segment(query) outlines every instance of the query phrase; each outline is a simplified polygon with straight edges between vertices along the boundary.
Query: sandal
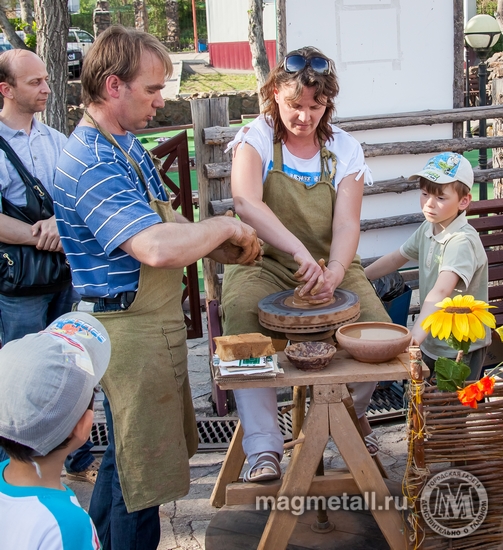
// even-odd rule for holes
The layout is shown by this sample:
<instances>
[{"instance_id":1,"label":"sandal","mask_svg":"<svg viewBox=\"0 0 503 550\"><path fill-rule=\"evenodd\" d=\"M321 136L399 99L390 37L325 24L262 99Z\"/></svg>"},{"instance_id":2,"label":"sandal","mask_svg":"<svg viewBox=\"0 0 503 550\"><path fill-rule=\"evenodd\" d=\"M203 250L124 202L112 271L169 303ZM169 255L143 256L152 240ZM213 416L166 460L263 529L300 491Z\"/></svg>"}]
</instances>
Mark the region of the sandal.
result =
<instances>
[{"instance_id":1,"label":"sandal","mask_svg":"<svg viewBox=\"0 0 503 550\"><path fill-rule=\"evenodd\" d=\"M366 436L364 436L364 441L368 451L371 457L372 457L376 456L379 451L379 445L377 437L374 431L371 432L371 433Z\"/></svg>"},{"instance_id":2,"label":"sandal","mask_svg":"<svg viewBox=\"0 0 503 550\"><path fill-rule=\"evenodd\" d=\"M243 482L258 482L276 480L281 478L281 469L277 454L274 452L264 452L260 453L256 462L253 467L246 472L243 477ZM258 475L251 477L251 474L259 470L265 468L273 471L271 472L258 474Z\"/></svg>"}]
</instances>

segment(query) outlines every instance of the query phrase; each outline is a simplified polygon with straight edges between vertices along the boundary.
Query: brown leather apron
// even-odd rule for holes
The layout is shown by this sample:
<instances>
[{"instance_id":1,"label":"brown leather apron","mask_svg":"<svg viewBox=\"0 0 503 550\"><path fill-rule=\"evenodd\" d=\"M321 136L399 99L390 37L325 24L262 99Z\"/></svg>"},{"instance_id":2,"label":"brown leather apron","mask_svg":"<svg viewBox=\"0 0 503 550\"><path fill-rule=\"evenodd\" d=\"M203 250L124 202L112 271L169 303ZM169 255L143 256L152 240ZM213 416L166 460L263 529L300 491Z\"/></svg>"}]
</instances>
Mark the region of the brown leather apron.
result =
<instances>
[{"instance_id":1,"label":"brown leather apron","mask_svg":"<svg viewBox=\"0 0 503 550\"><path fill-rule=\"evenodd\" d=\"M190 481L189 459L197 450L198 436L188 377L187 364L186 330L181 305L183 269L158 269L142 264L136 298L128 310L93 314L103 323L110 335L112 350L110 365L101 383L109 400L113 418L116 447L116 460L121 486L128 513L174 500L188 494ZM170 203L155 199L149 202L153 210L159 214L163 222L175 222L175 217Z\"/></svg>"}]
</instances>

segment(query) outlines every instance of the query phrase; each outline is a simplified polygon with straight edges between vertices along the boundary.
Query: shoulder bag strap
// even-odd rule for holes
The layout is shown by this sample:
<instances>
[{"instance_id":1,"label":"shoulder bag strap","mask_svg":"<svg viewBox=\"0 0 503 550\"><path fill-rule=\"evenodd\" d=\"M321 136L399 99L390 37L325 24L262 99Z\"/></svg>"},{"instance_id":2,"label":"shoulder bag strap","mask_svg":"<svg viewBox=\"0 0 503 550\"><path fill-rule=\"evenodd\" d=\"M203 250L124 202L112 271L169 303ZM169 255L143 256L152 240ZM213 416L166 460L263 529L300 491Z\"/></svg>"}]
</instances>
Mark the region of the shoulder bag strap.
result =
<instances>
[{"instance_id":1,"label":"shoulder bag strap","mask_svg":"<svg viewBox=\"0 0 503 550\"><path fill-rule=\"evenodd\" d=\"M8 159L18 172L25 185L34 191L43 201L44 197L52 201L47 191L41 182L32 175L26 168L21 160L6 140L0 135L0 147L5 153Z\"/></svg>"},{"instance_id":2,"label":"shoulder bag strap","mask_svg":"<svg viewBox=\"0 0 503 550\"><path fill-rule=\"evenodd\" d=\"M11 203L2 196L3 213L10 216L32 224L40 220L49 218L54 215L53 202L52 198L40 180L34 177L26 168L16 153L4 138L0 135L0 149L4 151L7 158L18 172L22 180L26 187L26 197L27 203L26 207L18 207Z\"/></svg>"}]
</instances>

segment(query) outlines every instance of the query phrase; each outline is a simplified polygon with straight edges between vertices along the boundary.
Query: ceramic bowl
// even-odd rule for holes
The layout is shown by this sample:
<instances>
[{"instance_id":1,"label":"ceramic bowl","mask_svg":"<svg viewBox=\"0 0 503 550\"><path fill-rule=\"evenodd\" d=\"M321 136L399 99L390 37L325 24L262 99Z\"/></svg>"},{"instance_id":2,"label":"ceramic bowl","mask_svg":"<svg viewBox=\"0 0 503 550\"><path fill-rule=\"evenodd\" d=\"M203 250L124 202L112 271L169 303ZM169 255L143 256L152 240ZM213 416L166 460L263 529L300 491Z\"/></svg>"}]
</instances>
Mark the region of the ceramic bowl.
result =
<instances>
[{"instance_id":1,"label":"ceramic bowl","mask_svg":"<svg viewBox=\"0 0 503 550\"><path fill-rule=\"evenodd\" d=\"M326 368L336 351L336 346L322 342L301 342L287 346L284 351L285 355L296 368L306 371L314 371Z\"/></svg>"},{"instance_id":2,"label":"ceramic bowl","mask_svg":"<svg viewBox=\"0 0 503 550\"><path fill-rule=\"evenodd\" d=\"M410 331L404 326L391 323L379 322L358 322L345 325L341 327L337 330L336 337L337 342L341 348L345 350L355 359L362 362L371 363L379 363L388 361L396 357L407 349L410 343L411 337Z\"/></svg>"}]
</instances>

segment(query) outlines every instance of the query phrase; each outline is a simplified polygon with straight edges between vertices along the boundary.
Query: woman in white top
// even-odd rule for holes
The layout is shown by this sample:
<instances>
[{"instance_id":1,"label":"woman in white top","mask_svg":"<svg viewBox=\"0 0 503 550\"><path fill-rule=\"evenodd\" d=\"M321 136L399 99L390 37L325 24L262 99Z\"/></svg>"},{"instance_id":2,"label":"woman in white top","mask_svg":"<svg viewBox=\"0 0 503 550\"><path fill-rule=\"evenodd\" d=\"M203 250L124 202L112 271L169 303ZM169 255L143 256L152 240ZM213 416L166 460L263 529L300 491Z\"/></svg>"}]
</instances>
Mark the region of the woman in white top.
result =
<instances>
[{"instance_id":1,"label":"woman in white top","mask_svg":"<svg viewBox=\"0 0 503 550\"><path fill-rule=\"evenodd\" d=\"M365 275L356 252L360 233L360 214L364 182L372 183L360 144L347 133L330 124L339 90L334 63L314 47L304 47L291 53L272 71L261 91L265 106L261 116L239 132L230 146L233 150L231 185L236 211L242 220L254 227L265 244L263 264L254 267L226 266L222 298L224 335L259 332L284 340L284 335L265 330L258 321L258 302L270 294L303 285L300 292L304 299L318 303L329 302L337 288L351 290L359 295L361 313L360 320L391 321ZM236 403L244 432L243 447L251 469L245 475L246 481L261 481L279 478L281 473L279 465L283 451L283 439L277 421L276 393L274 388L235 390ZM376 383L352 384L350 388L369 452L374 455L378 450L377 441L364 415ZM323 257L326 267L318 263Z\"/></svg>"}]
</instances>

